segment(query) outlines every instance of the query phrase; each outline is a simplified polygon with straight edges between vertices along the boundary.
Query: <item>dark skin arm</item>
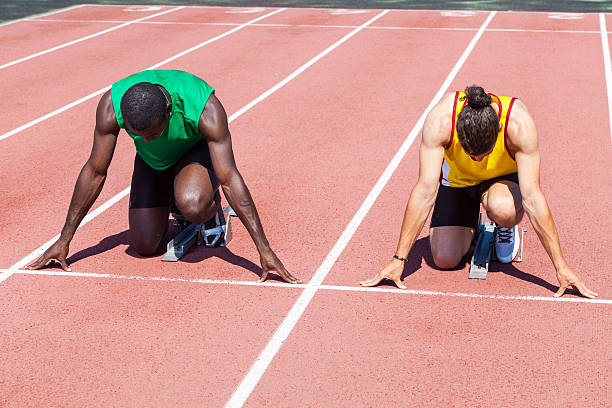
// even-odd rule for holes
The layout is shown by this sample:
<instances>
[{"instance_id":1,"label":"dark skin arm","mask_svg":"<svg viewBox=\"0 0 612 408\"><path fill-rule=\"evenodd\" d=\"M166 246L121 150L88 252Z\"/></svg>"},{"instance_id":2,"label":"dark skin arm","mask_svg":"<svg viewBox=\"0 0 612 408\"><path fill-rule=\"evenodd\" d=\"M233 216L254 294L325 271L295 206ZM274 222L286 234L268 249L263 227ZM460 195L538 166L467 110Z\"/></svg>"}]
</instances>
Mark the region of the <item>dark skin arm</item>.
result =
<instances>
[{"instance_id":1,"label":"dark skin arm","mask_svg":"<svg viewBox=\"0 0 612 408\"><path fill-rule=\"evenodd\" d=\"M77 180L64 226L59 239L46 250L39 258L27 265L25 269L39 269L53 261L57 261L65 271L70 271L67 261L70 243L76 230L91 207L101 192L115 148L119 130L112 104L110 89L100 99L96 112L96 123L94 131L94 138L92 150L89 158L81 170Z\"/></svg>"},{"instance_id":2,"label":"dark skin arm","mask_svg":"<svg viewBox=\"0 0 612 408\"><path fill-rule=\"evenodd\" d=\"M214 93L207 102L199 122L199 131L206 136L214 171L220 182L225 196L232 207L249 233L259 253L262 271L259 282L265 281L270 272L276 273L289 283L301 283L302 281L292 276L287 270L271 248L263 230L254 202L244 181L236 166L233 153L231 139L226 112Z\"/></svg>"}]
</instances>

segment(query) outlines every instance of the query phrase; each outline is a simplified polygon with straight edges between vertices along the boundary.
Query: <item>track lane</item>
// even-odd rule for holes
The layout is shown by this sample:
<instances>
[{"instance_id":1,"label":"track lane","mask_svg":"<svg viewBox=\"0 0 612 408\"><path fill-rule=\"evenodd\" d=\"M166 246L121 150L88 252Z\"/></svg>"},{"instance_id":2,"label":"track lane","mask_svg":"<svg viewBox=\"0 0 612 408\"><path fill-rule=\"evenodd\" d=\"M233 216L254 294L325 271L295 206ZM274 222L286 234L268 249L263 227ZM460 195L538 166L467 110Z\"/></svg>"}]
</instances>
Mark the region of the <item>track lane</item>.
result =
<instances>
[{"instance_id":1,"label":"track lane","mask_svg":"<svg viewBox=\"0 0 612 408\"><path fill-rule=\"evenodd\" d=\"M6 187L7 206L14 209L11 217L1 218L2 228L12 229L12 221L22 223L18 233L30 234L29 241L34 239L32 232L37 233L45 230L37 228L37 232L27 228L24 219L30 219L32 224L38 226L43 215L33 211L29 205L35 206L44 213L48 214L48 203L42 199L52 192L69 198L76 175L88 154L90 144L91 120L97 101L89 100L85 106L70 110L55 119L49 121L47 129L49 136L41 142L39 134L32 129L18 136L23 137L27 133L32 139L5 139L5 148L2 152L5 169L2 173L2 185ZM115 191L107 184L106 193L108 198L123 189L129 182L134 151L126 137L120 137L115 159L110 170L112 175L115 168L124 168L125 177ZM266 54L265 49L274 52L273 47L282 47L282 42L267 44L271 48L265 48L265 43L257 50L250 48L252 40L243 43L237 51L244 56L258 52L258 56L252 59L265 58ZM248 89L249 77L245 77L232 84L227 91L232 95L248 98L245 93ZM328 43L325 36L316 39L316 35L303 37L305 42L303 50L315 52L316 47ZM64 186L63 191L59 186L41 185L36 174L46 174L49 179ZM258 77L257 84L272 85L276 79L272 76L269 83L261 82L265 72L271 66L267 65L253 75ZM228 63L233 62L237 57L224 51L225 44L213 51L227 59ZM22 143L30 145L31 161L19 159L23 153ZM66 134L79 134L85 136L84 143L79 143L75 146L73 139L66 138ZM59 163L57 154L49 154L50 151L70 151L74 155L64 155ZM296 62L287 58L285 67L290 71ZM123 160L118 160L117 156L124 150L127 154ZM25 175L34 170L31 181L24 179ZM221 68L224 63L221 58L216 66ZM25 235L24 246L31 247ZM24 183L29 186L29 191L22 189ZM10 251L19 251L16 246L11 246ZM231 101L232 97L225 97L224 101ZM25 210L23 214L18 213L20 208ZM104 190L100 199L106 198ZM295 58L303 58L294 52ZM212 56L204 59L211 59L214 54L204 54ZM244 69L244 65L235 68ZM290 46L285 42L285 49ZM27 208L23 207L24 202Z\"/></svg>"},{"instance_id":2,"label":"track lane","mask_svg":"<svg viewBox=\"0 0 612 408\"><path fill-rule=\"evenodd\" d=\"M246 102L256 96L256 93L249 93L249 86L270 86L278 81L278 74L282 74L283 69L292 70L304 61L301 52L308 50L312 50L313 55L330 44L329 35L339 38L346 30L335 30L322 35L313 30L304 29L300 32L293 31L297 37L294 43L289 43L282 37L275 40L276 34L283 33L287 29L274 29L271 35L266 35L261 38L262 43L258 44L253 34L246 33L244 39L236 42L240 45L237 50L226 44L221 44L202 55L204 60L212 59L208 56L218 55L216 68L209 74L219 73L219 78L226 78L217 86L213 75L203 74L216 88L220 90L218 94L225 105L231 109L234 100ZM133 155L129 140L123 138L124 147L128 149L121 164L117 160L117 156L113 162L109 174L123 175L123 180L118 182L115 189L107 185L103 192L112 195L121 190L129 183L132 165ZM30 200L26 200L34 191L27 192L19 188L15 188L13 193L15 197L15 202L28 202L28 211L32 211L32 206L39 206L37 210L41 213L38 217L48 214L47 203ZM65 192L62 196L69 197L73 187L74 177L63 178L60 176L65 169L50 166L46 171L50 180L56 179L61 182ZM264 52L266 44L271 47L269 52L283 51L287 58L283 60L277 60L278 68L283 67L277 72L269 72L270 66L269 55ZM244 61L256 62L261 59L262 63L257 71L253 71L253 75L239 78L244 69ZM87 156L89 146L85 143L81 148L83 153L72 158L75 175ZM65 140L62 135L57 135L59 147L64 146L68 149L72 142ZM57 212L57 225L61 225L62 214L66 209L62 209ZM88 102L90 113L95 109L94 102ZM27 174L29 163L24 163L20 166L26 166L22 171ZM240 136L240 133L234 133L236 142ZM39 219L32 214L32 223ZM41 168L45 168L43 155L42 159ZM19 183L20 178L16 177L13 183ZM15 245L16 254L21 250ZM17 154L21 145L16 145ZM239 60L243 60L242 64L235 64ZM15 171L18 175L20 169L16 167ZM48 185L44 185L40 188L48 189ZM230 66L232 69L225 69L224 66ZM295 48L295 44L300 44L299 48ZM85 112L87 108L83 108L81 112ZM57 177L52 173L57 171ZM5 227L10 229L10 224ZM26 227L23 231L29 231ZM234 143L238 145L243 143ZM41 194L45 194L44 190Z\"/></svg>"},{"instance_id":3,"label":"track lane","mask_svg":"<svg viewBox=\"0 0 612 408\"><path fill-rule=\"evenodd\" d=\"M80 43L116 30L122 29L130 25L172 12L182 9L184 7L180 7L170 8L151 15L142 17L135 20L129 21L118 25L114 25L106 29L92 33L92 34L69 41L47 49L41 50L40 52L32 54L22 58L13 60L0 66L1 70L38 57L43 55L48 54L69 46Z\"/></svg>"},{"instance_id":4,"label":"track lane","mask_svg":"<svg viewBox=\"0 0 612 408\"><path fill-rule=\"evenodd\" d=\"M87 4L82 7L70 10L60 14L56 14L51 18L60 18L69 20L80 21L111 20L128 22L142 17L159 13L161 11L167 10L176 7L171 5L165 6L118 6L99 4ZM37 19L45 19L47 16L34 17Z\"/></svg>"},{"instance_id":5,"label":"track lane","mask_svg":"<svg viewBox=\"0 0 612 408\"><path fill-rule=\"evenodd\" d=\"M377 198L396 168L398 163L412 143L416 135L416 129L422 122L428 110L431 109L436 99L440 98L447 87L471 52L496 12L491 12L467 45L455 64L447 75L413 128L403 142L400 148L394 155L382 174L378 179L340 236L317 269L315 274L284 320L243 379L230 400L226 403L225 407L242 407L253 391L280 349L289 336L305 310L307 309L315 294L340 255L369 211L373 203Z\"/></svg>"},{"instance_id":6,"label":"track lane","mask_svg":"<svg viewBox=\"0 0 612 408\"><path fill-rule=\"evenodd\" d=\"M55 9L51 11L33 15L28 16L0 23L0 27L4 27L8 26L28 20L33 18L53 16L59 14L64 13L70 10L77 8L84 7L85 5L82 4L78 5L73 5L58 9Z\"/></svg>"},{"instance_id":7,"label":"track lane","mask_svg":"<svg viewBox=\"0 0 612 408\"><path fill-rule=\"evenodd\" d=\"M285 24L298 26L303 25L338 26L353 26L355 28L360 25L366 20L373 17L381 11L373 9L369 10L332 9L307 9L289 8L285 14L275 16L268 20L265 24Z\"/></svg>"},{"instance_id":8,"label":"track lane","mask_svg":"<svg viewBox=\"0 0 612 408\"><path fill-rule=\"evenodd\" d=\"M134 26L126 32L119 30L92 39L3 70L0 79L13 85L5 91L6 97L0 104L0 108L11 113L16 120L0 124L0 133L10 132L18 126L36 119L42 114L55 110L81 97L113 83L116 79L147 68L190 48L231 30L236 27L210 26L193 26L189 31L190 35L186 35L185 28L180 26ZM85 61L80 64L74 64L75 58L79 61ZM49 95L54 97L39 97L39 95Z\"/></svg>"},{"instance_id":9,"label":"track lane","mask_svg":"<svg viewBox=\"0 0 612 408\"><path fill-rule=\"evenodd\" d=\"M285 405L332 406L340 401L352 407L405 405L408 400L412 405L541 406L575 405L605 407L612 394L608 333L612 327L612 310L607 303L536 302L468 297L447 297L368 293L368 298L356 292L319 291L245 406ZM520 96L538 123L542 156L542 184L558 226L566 258L604 299L610 299L610 284L605 280L611 253L608 244L610 191L590 181L604 179L605 163L609 162L606 101L599 37L550 33L540 34L487 32L452 85L457 89L476 82L498 93ZM370 276L393 254L408 193L416 180L418 149L412 149L324 283L350 285ZM459 271L437 271L426 264L431 260L425 232L410 257L409 276L404 282L412 289L503 295L529 295L550 296L556 291L554 273L543 274L552 267L533 232L529 231L525 262L490 274L486 281L468 281L466 267ZM500 14L497 24L505 24L505 12ZM368 239L379 233L380 243ZM272 393L280 388L288 391L281 395ZM588 197L588 203L572 197ZM577 40L582 44L579 51L574 45ZM571 56L558 51L571 50Z\"/></svg>"},{"instance_id":10,"label":"track lane","mask_svg":"<svg viewBox=\"0 0 612 408\"><path fill-rule=\"evenodd\" d=\"M587 13L570 13L548 12L536 12L532 13L518 12L505 12L503 17L494 22L490 28L495 29L535 30L542 30L565 31L569 30L580 31L596 31L598 26L598 21L597 14Z\"/></svg>"},{"instance_id":11,"label":"track lane","mask_svg":"<svg viewBox=\"0 0 612 408\"><path fill-rule=\"evenodd\" d=\"M258 350L295 299L297 291L271 287L219 287L180 282L167 283L87 278L26 276L13 276L1 285L0 343L3 359L0 369L0 406L56 406L71 407L94 406L133 406L166 407L221 406L246 368L242 362L254 359Z\"/></svg>"},{"instance_id":12,"label":"track lane","mask_svg":"<svg viewBox=\"0 0 612 408\"><path fill-rule=\"evenodd\" d=\"M380 27L400 28L443 29L458 29L476 31L488 16L489 12L483 11L458 11L410 10L397 10L388 15L376 25Z\"/></svg>"},{"instance_id":13,"label":"track lane","mask_svg":"<svg viewBox=\"0 0 612 408\"><path fill-rule=\"evenodd\" d=\"M59 24L43 21L28 20L15 23L0 30L0 66L17 59L21 59L30 55L65 43L117 25L116 23L110 22L82 23L84 22L67 22Z\"/></svg>"},{"instance_id":14,"label":"track lane","mask_svg":"<svg viewBox=\"0 0 612 408\"><path fill-rule=\"evenodd\" d=\"M453 84L453 89L462 89L469 84L478 83L500 94L518 96L526 103L538 126L542 159L541 183L555 219L566 259L586 280L594 290L609 298L612 291L603 271L609 269L609 247L605 231L612 227L608 218L601 215L610 212L610 190L600 188L594 183L577 181L605 179L605 165L610 159L610 149L605 145L608 134L605 107L606 96L601 84L606 82L603 76L600 39L597 34L487 32L471 58ZM525 238L525 262L508 265L493 264L488 281L467 280L467 264L455 271L441 271L434 267L429 248L427 223L412 251L404 274L405 282L410 289L508 295L551 296L556 290L557 282L552 265L526 217L521 224L530 226ZM410 152L389 184L389 191L380 198L325 283L345 285L354 285L373 274L390 259L396 246L405 206L418 174L418 150L416 145ZM515 13L501 13L491 24L509 27L516 18ZM379 233L381 241L371 244L364 238ZM377 228L374 220L385 219L384 228ZM584 202L578 197L588 197L588 210L583 210ZM538 14L544 25L548 23L547 14ZM572 50L573 55L560 55L558 50ZM529 28L540 27L533 21ZM584 68L586 60L590 69Z\"/></svg>"},{"instance_id":15,"label":"track lane","mask_svg":"<svg viewBox=\"0 0 612 408\"><path fill-rule=\"evenodd\" d=\"M612 396L609 347L609 333L612 328L610 305L539 303L516 301L494 301L487 299L425 297L394 294L341 293L334 291L320 291L290 337L244 407L287 406L348 407L395 406L469 406L486 407L531 406L549 407L571 405L604 408Z\"/></svg>"},{"instance_id":16,"label":"track lane","mask_svg":"<svg viewBox=\"0 0 612 408\"><path fill-rule=\"evenodd\" d=\"M259 43L253 33L260 33L259 29L235 42L240 45L236 48L226 43L221 43L209 50L202 49L201 59L212 60L216 56L216 63L209 73L195 71L206 78L219 90L218 95L229 110L240 103L246 103L264 90L256 87L273 86L279 79L279 75L285 75L305 61L301 52L308 51L316 54L333 42L328 36L332 35L336 39L341 37L347 30L336 30L322 34L312 30L292 31L297 37L293 43L286 41L286 37L277 38L276 34L283 33L285 29L274 29L271 35L264 35ZM16 185L24 183L23 176L17 177L20 173L27 174L33 164L26 162L17 162L20 145L15 145L16 150L11 168L16 173L14 178L7 177L7 184L14 183L15 188L9 190L15 207L19 208L18 203L27 203L22 216L17 208L12 221L21 220L23 227L20 231L25 235L20 241L24 248L32 247L27 240L28 235L32 239L32 229L26 225L38 225L41 218L49 216L48 202L28 199L33 195L39 194L43 196L49 192L49 184L45 183L30 191L25 191ZM74 155L69 157L68 167L73 169L75 176L61 177L67 169L60 167L54 167L55 157L44 156L44 147L39 150L40 157L33 163L46 173L50 180L56 180L57 186L55 190L58 196L70 197L76 175L89 152L89 142L78 146L81 153L77 154L70 140L66 140L59 130L65 120L59 117L51 121L56 127L49 132L55 137L56 149L72 149ZM123 147L115 153L123 158L114 157L107 183L99 200L112 196L129 184L133 158L133 150L127 137L121 136L120 141ZM53 236L61 225L65 212L66 203L58 204L58 210L53 212L56 221L44 225L36 231ZM90 115L95 109L95 101L89 101L86 106L68 112L67 114L79 116ZM273 61L277 64L278 72L270 71L270 63L269 54L284 51L287 59ZM260 60L262 64L248 76L244 76L244 61L256 62ZM85 129L90 129L89 119L81 119L75 122L75 126ZM241 132L234 132L235 145L245 145L241 140ZM14 254L24 253L17 244L11 248ZM7 219L6 224L3 228L11 229L13 224ZM218 87L215 78L216 73L221 80ZM239 158L239 166L248 163ZM13 142L10 138L5 142ZM242 64L236 64L241 59Z\"/></svg>"}]
</instances>

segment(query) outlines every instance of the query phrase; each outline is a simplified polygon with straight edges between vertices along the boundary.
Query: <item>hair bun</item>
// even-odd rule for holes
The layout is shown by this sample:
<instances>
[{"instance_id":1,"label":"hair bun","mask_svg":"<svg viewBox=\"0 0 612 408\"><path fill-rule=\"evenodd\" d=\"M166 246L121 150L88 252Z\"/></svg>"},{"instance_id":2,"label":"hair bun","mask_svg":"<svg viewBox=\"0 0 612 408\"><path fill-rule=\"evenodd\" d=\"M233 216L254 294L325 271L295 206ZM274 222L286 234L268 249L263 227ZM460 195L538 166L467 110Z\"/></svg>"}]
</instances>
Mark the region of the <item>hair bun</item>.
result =
<instances>
[{"instance_id":1,"label":"hair bun","mask_svg":"<svg viewBox=\"0 0 612 408\"><path fill-rule=\"evenodd\" d=\"M480 109L485 107L491 104L492 100L490 95L486 94L483 88L479 86L471 86L464 89L467 97L468 104L471 108L476 109Z\"/></svg>"}]
</instances>

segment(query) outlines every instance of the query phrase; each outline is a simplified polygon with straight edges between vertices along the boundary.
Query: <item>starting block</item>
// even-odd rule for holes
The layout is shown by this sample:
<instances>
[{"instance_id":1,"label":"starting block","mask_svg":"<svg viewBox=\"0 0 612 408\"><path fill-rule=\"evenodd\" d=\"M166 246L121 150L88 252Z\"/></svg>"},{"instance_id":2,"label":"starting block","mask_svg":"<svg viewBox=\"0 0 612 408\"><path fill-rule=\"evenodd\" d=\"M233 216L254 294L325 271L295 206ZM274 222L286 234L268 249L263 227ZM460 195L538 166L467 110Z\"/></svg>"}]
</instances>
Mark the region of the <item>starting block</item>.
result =
<instances>
[{"instance_id":1,"label":"starting block","mask_svg":"<svg viewBox=\"0 0 612 408\"><path fill-rule=\"evenodd\" d=\"M176 262L194 245L200 245L204 244L206 247L225 246L231 241L232 237L231 216L238 216L231 207L227 205L220 214L217 214L214 227L205 229L203 224L191 223L185 223L185 221L175 217L174 225L180 226L184 226L184 229L171 240L167 245L167 252L160 260L170 262Z\"/></svg>"},{"instance_id":2,"label":"starting block","mask_svg":"<svg viewBox=\"0 0 612 408\"><path fill-rule=\"evenodd\" d=\"M496 223L488 219L480 213L478 227L476 234L476 242L473 255L471 260L469 274L469 279L486 279L489 267L494 251L494 244ZM520 235L520 249L514 262L521 262L523 254L523 242L524 234L527 230L527 227L519 227Z\"/></svg>"},{"instance_id":3,"label":"starting block","mask_svg":"<svg viewBox=\"0 0 612 408\"><path fill-rule=\"evenodd\" d=\"M477 237L473 255L470 264L469 279L486 279L487 274L493 251L494 234L496 225L491 220L487 221L485 216L479 215L479 222L477 232L476 230Z\"/></svg>"}]
</instances>

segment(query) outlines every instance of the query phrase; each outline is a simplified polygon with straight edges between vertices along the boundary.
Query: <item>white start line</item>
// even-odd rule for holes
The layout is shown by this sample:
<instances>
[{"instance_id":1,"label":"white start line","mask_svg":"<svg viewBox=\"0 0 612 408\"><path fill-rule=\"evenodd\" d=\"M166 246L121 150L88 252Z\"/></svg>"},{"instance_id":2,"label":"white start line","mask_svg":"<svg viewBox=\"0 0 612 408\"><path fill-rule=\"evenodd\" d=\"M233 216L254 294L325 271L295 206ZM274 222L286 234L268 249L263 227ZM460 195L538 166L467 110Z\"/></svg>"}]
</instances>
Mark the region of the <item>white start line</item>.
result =
<instances>
[{"instance_id":1,"label":"white start line","mask_svg":"<svg viewBox=\"0 0 612 408\"><path fill-rule=\"evenodd\" d=\"M47 276L64 277L110 279L142 281L189 283L214 285L268 287L276 287L290 289L305 289L308 284L293 284L270 281L265 282L224 280L216 279L191 279L172 277L163 277L98 273L81 272L44 269L40 270L18 270L0 269L0 273L9 271L18 275ZM320 290L353 292L399 294L428 296L449 297L476 298L498 300L534 301L571 303L602 304L612 304L612 299L592 299L577 297L558 297L487 294L452 292L410 289L400 289L388 287L369 287L334 285L319 285Z\"/></svg>"}]
</instances>

